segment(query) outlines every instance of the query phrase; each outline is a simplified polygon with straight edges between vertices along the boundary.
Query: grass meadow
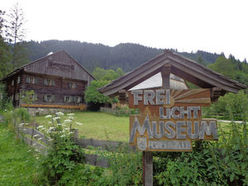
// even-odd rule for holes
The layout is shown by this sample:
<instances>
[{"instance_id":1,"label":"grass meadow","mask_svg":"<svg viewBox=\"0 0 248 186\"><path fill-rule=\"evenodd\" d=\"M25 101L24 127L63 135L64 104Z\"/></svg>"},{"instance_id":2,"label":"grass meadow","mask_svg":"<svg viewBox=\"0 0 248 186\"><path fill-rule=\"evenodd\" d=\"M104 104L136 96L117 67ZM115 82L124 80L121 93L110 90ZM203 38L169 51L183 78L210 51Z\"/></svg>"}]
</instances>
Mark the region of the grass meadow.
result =
<instances>
[{"instance_id":1,"label":"grass meadow","mask_svg":"<svg viewBox=\"0 0 248 186\"><path fill-rule=\"evenodd\" d=\"M10 131L6 125L0 124L0 185L6 186L9 185L36 185L31 182L35 182L34 178L36 177L37 171L36 164L37 166L37 161L34 155L34 154L28 146L17 140L15 134L11 131Z\"/></svg>"},{"instance_id":2,"label":"grass meadow","mask_svg":"<svg viewBox=\"0 0 248 186\"><path fill-rule=\"evenodd\" d=\"M75 124L71 127L79 129L79 136L87 138L92 138L100 140L106 140L115 141L128 142L129 136L129 118L128 116L124 116L120 117L105 113L101 112L75 112L74 114L74 121L82 123L80 126ZM227 132L231 129L231 123L217 122L218 124L218 129ZM35 117L35 121L40 124L44 125L48 125L48 122L51 120L44 117L46 116L37 116L39 117Z\"/></svg>"},{"instance_id":3,"label":"grass meadow","mask_svg":"<svg viewBox=\"0 0 248 186\"><path fill-rule=\"evenodd\" d=\"M82 123L82 125L77 125L75 124L71 127L79 129L79 136L82 136L86 138L92 138L100 140L108 140L115 141L128 142L129 132L129 117L125 116L121 117L113 116L113 115L100 112L75 112L74 119L76 121ZM50 119L45 118L45 116L40 116L35 118L35 121L40 124L47 125L50 120Z\"/></svg>"}]
</instances>

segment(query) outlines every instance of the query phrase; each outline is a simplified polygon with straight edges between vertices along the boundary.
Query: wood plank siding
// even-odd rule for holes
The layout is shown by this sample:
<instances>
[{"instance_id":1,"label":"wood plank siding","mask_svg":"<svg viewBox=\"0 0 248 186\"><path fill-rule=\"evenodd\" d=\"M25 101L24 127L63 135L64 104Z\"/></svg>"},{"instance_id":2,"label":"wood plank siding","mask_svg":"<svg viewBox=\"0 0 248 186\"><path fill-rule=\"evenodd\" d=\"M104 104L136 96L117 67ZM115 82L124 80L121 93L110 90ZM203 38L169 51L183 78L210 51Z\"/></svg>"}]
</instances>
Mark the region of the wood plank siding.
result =
<instances>
[{"instance_id":1,"label":"wood plank siding","mask_svg":"<svg viewBox=\"0 0 248 186\"><path fill-rule=\"evenodd\" d=\"M94 78L90 73L85 70L82 66L64 51L60 51L53 54L46 56L28 64L16 70L11 73L5 78L3 80L6 84L8 95L13 101L14 106L25 104L20 102L20 97L27 91L33 90L35 94L34 95L34 100L35 100L32 104L37 106L40 105L48 105L56 107L59 105L79 105L85 103L84 98L84 93L87 87Z\"/></svg>"}]
</instances>

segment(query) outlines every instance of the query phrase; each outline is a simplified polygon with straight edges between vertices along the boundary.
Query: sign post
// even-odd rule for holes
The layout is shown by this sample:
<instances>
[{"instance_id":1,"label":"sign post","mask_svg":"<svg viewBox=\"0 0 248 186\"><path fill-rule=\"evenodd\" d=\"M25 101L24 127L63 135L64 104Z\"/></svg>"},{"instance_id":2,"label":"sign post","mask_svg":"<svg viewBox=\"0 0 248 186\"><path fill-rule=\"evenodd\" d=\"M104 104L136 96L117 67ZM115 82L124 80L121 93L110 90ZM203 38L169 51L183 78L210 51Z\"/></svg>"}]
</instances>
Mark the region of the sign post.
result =
<instances>
[{"instance_id":1,"label":"sign post","mask_svg":"<svg viewBox=\"0 0 248 186\"><path fill-rule=\"evenodd\" d=\"M139 109L139 114L131 115L130 118L130 138L129 143L136 146L139 150L143 151L143 182L145 186L149 186L153 185L153 174L152 151L182 152L187 151L192 151L192 140L217 140L217 129L216 120L202 120L201 115L201 106L209 106L211 102L209 89L175 90L170 88L170 67L165 67L162 71L162 79L163 84L162 88L156 89L134 90L129 92L129 108L135 109Z\"/></svg>"}]
</instances>

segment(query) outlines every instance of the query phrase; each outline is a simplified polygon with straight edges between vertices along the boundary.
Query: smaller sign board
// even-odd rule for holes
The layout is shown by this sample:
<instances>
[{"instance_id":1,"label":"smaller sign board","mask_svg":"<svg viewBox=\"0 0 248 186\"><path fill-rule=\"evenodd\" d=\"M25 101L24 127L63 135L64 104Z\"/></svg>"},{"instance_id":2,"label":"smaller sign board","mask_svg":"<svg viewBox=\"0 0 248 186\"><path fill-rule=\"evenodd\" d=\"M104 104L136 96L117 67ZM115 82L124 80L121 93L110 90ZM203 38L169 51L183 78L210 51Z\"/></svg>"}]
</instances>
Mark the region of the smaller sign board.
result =
<instances>
[{"instance_id":1,"label":"smaller sign board","mask_svg":"<svg viewBox=\"0 0 248 186\"><path fill-rule=\"evenodd\" d=\"M129 92L129 108L139 110L139 114L130 115L130 137L129 144L137 146L138 150L147 151L192 151L192 140L215 140L218 138L217 133L217 125L216 120L203 120L202 117L201 106L209 106L211 102L209 89L176 90L164 89L157 89L135 90Z\"/></svg>"}]
</instances>

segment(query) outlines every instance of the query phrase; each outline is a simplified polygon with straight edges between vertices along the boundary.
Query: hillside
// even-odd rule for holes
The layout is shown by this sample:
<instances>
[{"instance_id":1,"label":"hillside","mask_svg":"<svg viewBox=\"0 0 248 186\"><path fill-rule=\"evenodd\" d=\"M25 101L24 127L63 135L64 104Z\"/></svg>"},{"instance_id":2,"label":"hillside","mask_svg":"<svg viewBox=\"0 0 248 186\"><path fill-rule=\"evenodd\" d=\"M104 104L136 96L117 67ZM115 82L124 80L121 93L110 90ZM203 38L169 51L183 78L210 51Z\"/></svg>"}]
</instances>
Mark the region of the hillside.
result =
<instances>
[{"instance_id":1,"label":"hillside","mask_svg":"<svg viewBox=\"0 0 248 186\"><path fill-rule=\"evenodd\" d=\"M37 59L46 55L50 52L54 52L59 50L63 50L67 51L70 55L82 64L87 69L92 72L95 67L110 68L116 69L116 68L120 67L126 72L130 71L143 63L148 60L163 52L163 49L152 48L144 46L137 44L127 43L123 44L119 44L113 47L108 46L100 44L95 44L83 42L67 40L68 41L51 40L39 42L31 41L27 43L27 47L29 51L30 61ZM195 53L190 53L184 52L179 54L197 61L205 65L212 64L221 55L206 52L202 51L198 51Z\"/></svg>"}]
</instances>

